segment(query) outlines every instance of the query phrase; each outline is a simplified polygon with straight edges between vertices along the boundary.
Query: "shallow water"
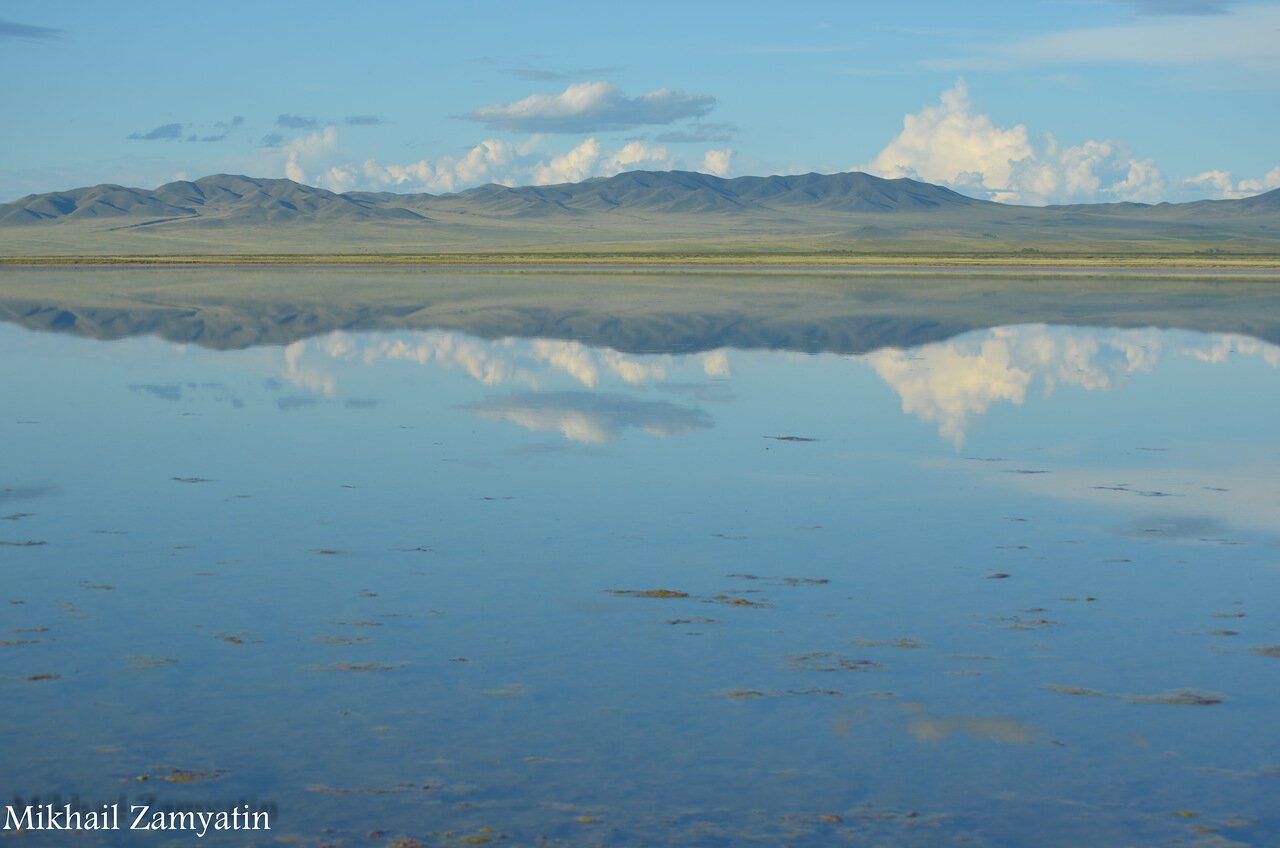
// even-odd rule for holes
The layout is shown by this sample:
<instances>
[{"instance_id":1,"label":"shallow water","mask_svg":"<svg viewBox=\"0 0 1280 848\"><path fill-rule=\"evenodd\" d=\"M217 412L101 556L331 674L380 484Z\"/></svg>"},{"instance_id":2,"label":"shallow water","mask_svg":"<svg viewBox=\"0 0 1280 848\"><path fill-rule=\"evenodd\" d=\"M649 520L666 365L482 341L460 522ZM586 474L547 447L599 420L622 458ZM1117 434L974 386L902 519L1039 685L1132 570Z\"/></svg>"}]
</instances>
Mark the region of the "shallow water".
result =
<instances>
[{"instance_id":1,"label":"shallow water","mask_svg":"<svg viewBox=\"0 0 1280 848\"><path fill-rule=\"evenodd\" d=\"M945 341L851 355L719 348L688 354L635 354L564 339L482 339L451 331L332 332L286 345L217 351L145 337L103 342L0 325L3 466L0 470L0 789L15 799L178 808L270 810L271 831L207 835L219 844L522 845L1271 845L1280 842L1274 799L1280 788L1280 515L1280 347L1243 335L1022 324L968 332ZM191 844L191 833L86 833L76 844ZM67 834L42 832L22 844L61 844Z\"/></svg>"}]
</instances>

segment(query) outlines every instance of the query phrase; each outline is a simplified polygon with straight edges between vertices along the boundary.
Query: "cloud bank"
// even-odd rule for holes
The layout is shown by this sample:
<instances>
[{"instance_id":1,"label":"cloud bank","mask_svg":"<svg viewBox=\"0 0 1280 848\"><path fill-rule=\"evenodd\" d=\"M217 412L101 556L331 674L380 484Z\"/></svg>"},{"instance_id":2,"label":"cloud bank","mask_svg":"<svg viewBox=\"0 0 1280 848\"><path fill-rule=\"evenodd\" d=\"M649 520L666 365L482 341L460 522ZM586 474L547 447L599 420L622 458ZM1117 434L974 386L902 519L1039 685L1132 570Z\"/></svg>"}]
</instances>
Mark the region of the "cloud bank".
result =
<instances>
[{"instance_id":1,"label":"cloud bank","mask_svg":"<svg viewBox=\"0 0 1280 848\"><path fill-rule=\"evenodd\" d=\"M284 176L299 182L313 181L316 185L338 192L360 189L449 193L487 183L507 185L547 185L615 175L632 169L663 170L686 168L724 176L732 166L734 152L731 148L711 149L698 158L672 155L666 147L634 139L610 149L592 135L564 152L543 150L544 138L537 135L518 143L493 138L483 140L462 154L402 163L386 163L370 158L359 164L342 158L335 126L328 126L324 130L286 142L278 134L262 139Z\"/></svg>"}]
</instances>

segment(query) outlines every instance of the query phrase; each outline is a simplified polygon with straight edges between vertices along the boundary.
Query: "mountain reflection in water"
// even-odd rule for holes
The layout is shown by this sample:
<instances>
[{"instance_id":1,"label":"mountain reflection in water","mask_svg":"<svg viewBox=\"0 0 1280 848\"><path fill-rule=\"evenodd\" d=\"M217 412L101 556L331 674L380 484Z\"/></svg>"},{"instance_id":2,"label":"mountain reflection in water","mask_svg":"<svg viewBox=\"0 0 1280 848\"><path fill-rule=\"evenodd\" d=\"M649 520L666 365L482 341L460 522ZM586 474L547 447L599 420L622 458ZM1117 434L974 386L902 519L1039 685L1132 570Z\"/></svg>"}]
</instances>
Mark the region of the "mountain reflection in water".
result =
<instances>
[{"instance_id":1,"label":"mountain reflection in water","mask_svg":"<svg viewBox=\"0 0 1280 848\"><path fill-rule=\"evenodd\" d=\"M197 275L184 277L185 316L174 306L80 306L20 310L3 297L0 440L0 567L5 575L0 652L6 797L79 797L90 803L146 793L169 806L245 797L279 809L268 844L761 845L1117 845L1276 844L1277 681L1280 514L1280 358L1267 291L1173 288L1177 308L1128 293L1081 303L1059 287L968 302L982 282L960 281L893 299L888 285L800 281L796 291L707 287L651 303L573 285L504 299L466 286L363 312L218 304ZM86 832L84 845L118 844Z\"/></svg>"}]
</instances>

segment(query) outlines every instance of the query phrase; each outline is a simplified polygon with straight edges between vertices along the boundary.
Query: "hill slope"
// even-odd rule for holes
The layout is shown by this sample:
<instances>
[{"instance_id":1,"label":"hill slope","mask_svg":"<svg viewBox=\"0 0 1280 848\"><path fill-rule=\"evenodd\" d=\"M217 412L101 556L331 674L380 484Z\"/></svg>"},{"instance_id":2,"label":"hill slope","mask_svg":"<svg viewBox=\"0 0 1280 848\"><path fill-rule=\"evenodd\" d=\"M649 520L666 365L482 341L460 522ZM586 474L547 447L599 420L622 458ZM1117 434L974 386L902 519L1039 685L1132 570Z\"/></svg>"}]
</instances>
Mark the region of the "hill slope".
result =
<instances>
[{"instance_id":1,"label":"hill slope","mask_svg":"<svg viewBox=\"0 0 1280 848\"><path fill-rule=\"evenodd\" d=\"M283 179L262 179L224 174L170 183L153 190L104 185L26 197L0 206L0 255L179 253L400 253L545 250L628 251L810 250L999 252L1116 249L1146 252L1209 252L1280 253L1280 190L1244 199L1154 205L1126 203L1039 207L1013 206L970 198L943 187L908 179L888 180L862 173L723 178L701 173L636 171L576 183L517 187L488 185L446 195L363 192L337 193Z\"/></svg>"}]
</instances>

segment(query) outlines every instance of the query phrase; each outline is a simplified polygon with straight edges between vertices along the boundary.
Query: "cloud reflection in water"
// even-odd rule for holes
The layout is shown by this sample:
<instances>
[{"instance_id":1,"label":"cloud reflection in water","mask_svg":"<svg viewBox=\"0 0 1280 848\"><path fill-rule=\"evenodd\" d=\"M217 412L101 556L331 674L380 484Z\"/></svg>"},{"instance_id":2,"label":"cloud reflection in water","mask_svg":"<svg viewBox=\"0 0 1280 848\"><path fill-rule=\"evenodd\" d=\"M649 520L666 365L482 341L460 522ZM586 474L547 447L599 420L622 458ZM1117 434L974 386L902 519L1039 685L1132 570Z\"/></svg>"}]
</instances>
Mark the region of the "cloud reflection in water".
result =
<instances>
[{"instance_id":1,"label":"cloud reflection in water","mask_svg":"<svg viewBox=\"0 0 1280 848\"><path fill-rule=\"evenodd\" d=\"M605 444L616 440L626 428L632 427L654 436L663 437L679 436L689 432L708 429L714 425L711 417L700 409L678 406L669 402L638 400L617 395L576 392L554 392L550 393L523 393L478 402L469 407L475 414L490 420L511 422L535 432L560 432L567 440L590 444Z\"/></svg>"}]
</instances>

